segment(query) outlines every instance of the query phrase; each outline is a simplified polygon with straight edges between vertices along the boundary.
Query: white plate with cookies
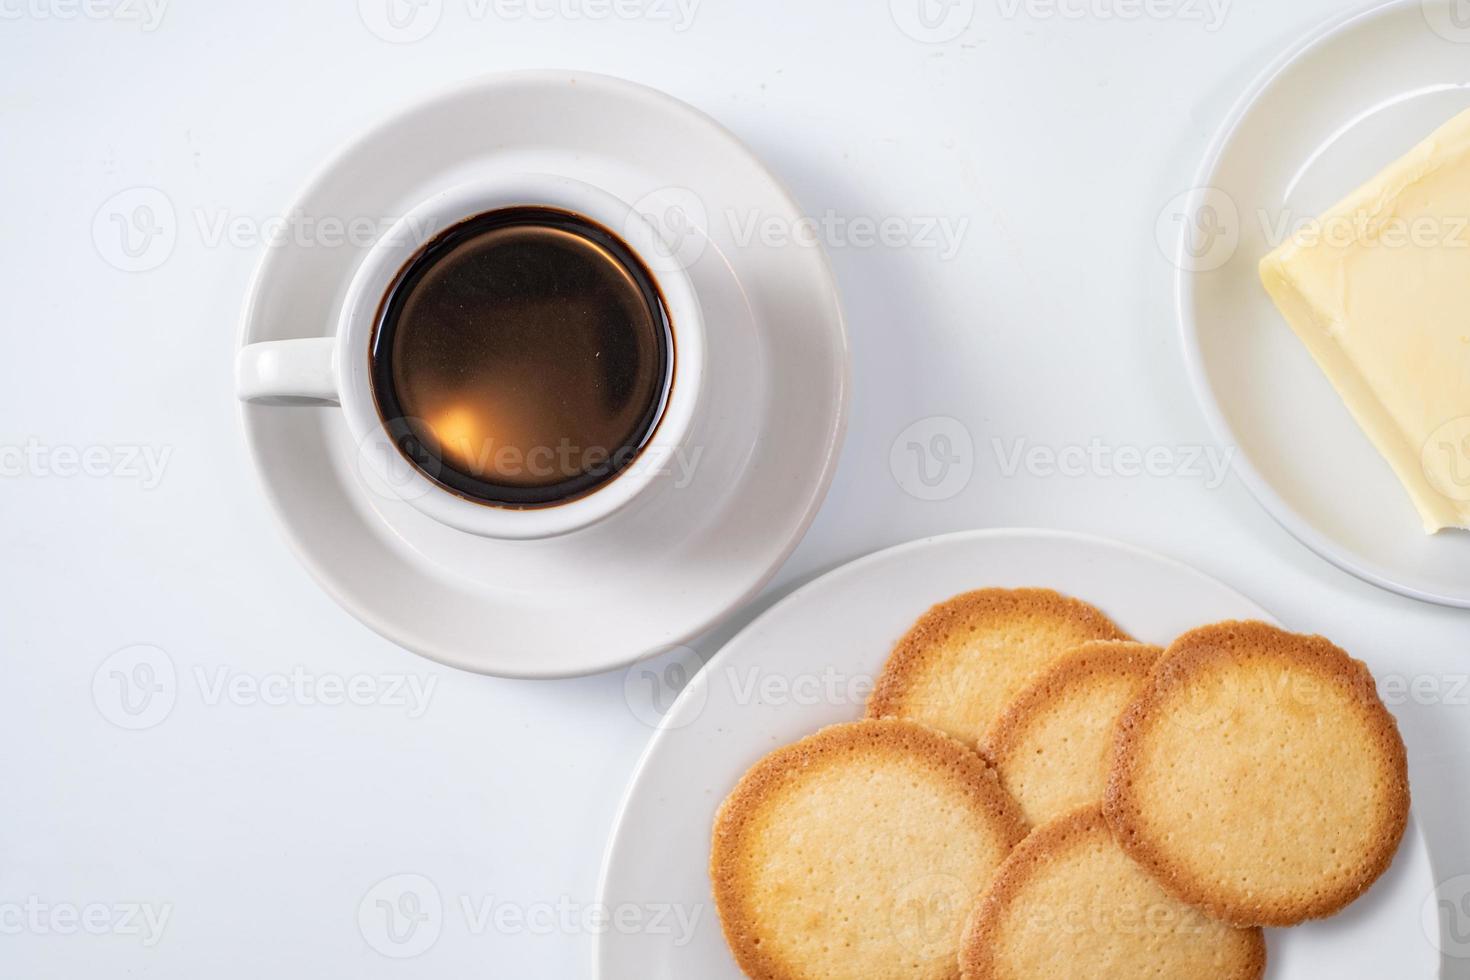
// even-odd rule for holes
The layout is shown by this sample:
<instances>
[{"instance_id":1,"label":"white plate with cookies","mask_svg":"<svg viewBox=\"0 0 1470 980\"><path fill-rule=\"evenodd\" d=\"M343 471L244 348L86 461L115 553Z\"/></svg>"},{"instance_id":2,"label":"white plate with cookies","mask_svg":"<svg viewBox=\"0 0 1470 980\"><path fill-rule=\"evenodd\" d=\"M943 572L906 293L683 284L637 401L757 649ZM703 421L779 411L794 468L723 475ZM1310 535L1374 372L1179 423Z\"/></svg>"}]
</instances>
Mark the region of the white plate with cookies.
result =
<instances>
[{"instance_id":1,"label":"white plate with cookies","mask_svg":"<svg viewBox=\"0 0 1470 980\"><path fill-rule=\"evenodd\" d=\"M1183 976L1302 978L1436 975L1438 939L1429 856L1409 812L1402 742L1363 665L1326 640L1282 632L1252 600L1181 564L1113 542L1054 531L978 531L924 540L872 555L824 576L768 610L713 658L671 705L634 775L608 847L600 892L609 927L598 932L597 975L602 978L876 977Z\"/></svg>"}]
</instances>

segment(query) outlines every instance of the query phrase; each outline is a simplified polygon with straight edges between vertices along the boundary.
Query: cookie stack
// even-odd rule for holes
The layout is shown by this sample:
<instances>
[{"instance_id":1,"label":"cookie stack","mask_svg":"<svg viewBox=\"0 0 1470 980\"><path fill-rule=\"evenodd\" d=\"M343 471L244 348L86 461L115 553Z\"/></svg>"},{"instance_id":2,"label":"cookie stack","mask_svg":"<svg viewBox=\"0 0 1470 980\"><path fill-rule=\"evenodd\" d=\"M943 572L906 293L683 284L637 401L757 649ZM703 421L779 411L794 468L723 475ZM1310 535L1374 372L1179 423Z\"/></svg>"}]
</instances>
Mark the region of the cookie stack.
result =
<instances>
[{"instance_id":1,"label":"cookie stack","mask_svg":"<svg viewBox=\"0 0 1470 980\"><path fill-rule=\"evenodd\" d=\"M710 877L727 941L745 974L763 980L1119 978L1260 978L1266 966L1262 926L1287 926L1340 912L1387 869L1405 830L1409 801L1405 748L1366 668L1323 638L1293 635L1263 623L1222 623L1186 633L1165 650L1137 643L1098 609L1051 590L989 590L958 596L929 610L899 641L874 689L865 720L827 729L765 757L747 773L721 807L714 828Z\"/></svg>"}]
</instances>

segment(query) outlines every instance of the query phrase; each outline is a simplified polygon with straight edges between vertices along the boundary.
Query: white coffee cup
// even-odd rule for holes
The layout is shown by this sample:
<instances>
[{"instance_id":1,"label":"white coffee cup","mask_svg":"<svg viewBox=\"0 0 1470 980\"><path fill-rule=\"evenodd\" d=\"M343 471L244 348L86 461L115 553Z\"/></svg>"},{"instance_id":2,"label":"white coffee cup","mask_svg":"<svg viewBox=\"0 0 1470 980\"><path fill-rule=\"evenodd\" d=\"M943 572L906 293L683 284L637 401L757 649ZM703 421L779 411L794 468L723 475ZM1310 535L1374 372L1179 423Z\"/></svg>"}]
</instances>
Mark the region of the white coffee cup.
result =
<instances>
[{"instance_id":1,"label":"white coffee cup","mask_svg":"<svg viewBox=\"0 0 1470 980\"><path fill-rule=\"evenodd\" d=\"M256 343L241 349L236 362L236 391L242 401L280 406L283 412L302 406L340 406L364 464L376 486L445 525L489 538L538 539L569 533L598 523L648 493L668 473L670 461L685 448L699 409L705 361L705 329L699 302L686 270L676 261L650 221L614 195L578 180L547 174L518 174L463 184L441 192L400 218L369 250L347 288L334 336ZM370 355L380 305L401 270L435 237L464 220L492 211L521 206L542 206L572 212L614 233L641 259L656 282L671 323L676 352L668 394L656 426L635 458L595 491L561 504L519 508L490 504L460 496L401 455L378 411L371 384Z\"/></svg>"}]
</instances>

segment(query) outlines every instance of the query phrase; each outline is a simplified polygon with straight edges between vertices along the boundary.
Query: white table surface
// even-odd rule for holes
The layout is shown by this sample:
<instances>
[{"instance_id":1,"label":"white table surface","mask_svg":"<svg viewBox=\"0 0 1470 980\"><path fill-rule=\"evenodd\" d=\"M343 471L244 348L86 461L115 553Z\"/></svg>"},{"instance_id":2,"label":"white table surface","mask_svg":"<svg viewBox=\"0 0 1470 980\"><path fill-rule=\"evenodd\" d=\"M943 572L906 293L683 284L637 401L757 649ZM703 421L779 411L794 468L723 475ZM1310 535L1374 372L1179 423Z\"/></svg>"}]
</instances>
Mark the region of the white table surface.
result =
<instances>
[{"instance_id":1,"label":"white table surface","mask_svg":"<svg viewBox=\"0 0 1470 980\"><path fill-rule=\"evenodd\" d=\"M1168 447L1182 458L1210 441L1183 370L1171 305L1171 268L1155 239L1158 216L1189 183L1207 137L1246 82L1287 44L1343 5L1335 0L1224 0L1163 3L1176 17L1060 16L1046 3L981 0L965 33L948 43L919 43L897 27L886 2L703 1L683 26L677 8L644 0L486 4L443 0L438 28L413 44L380 39L382 2L0 1L0 192L5 346L0 361L0 657L0 974L9 977L587 977L594 942L586 925L607 833L627 777L650 732L646 695L626 695L623 673L557 683L508 682L440 669L381 640L337 607L296 563L255 489L230 388L238 311L261 247L254 231L283 211L323 157L386 111L473 74L523 67L569 67L618 74L662 88L715 116L761 153L811 214L968 222L957 252L833 241L855 359L851 430L830 498L800 549L757 603L696 646L706 656L759 610L811 577L872 550L947 530L1010 525L1068 528L1119 538L1180 558L1248 593L1294 628L1328 633L1376 669L1418 684L1396 709L1410 748L1417 807L1441 880L1469 873L1470 613L1419 605L1363 585L1310 554L1271 521L1236 480L1009 471L1004 457L1018 446ZM971 482L946 501L919 500L892 473L889 451L901 430L934 416L958 419L973 439ZM427 877L444 900L437 941L417 959L385 958L357 921L375 883L401 873ZM175 247L154 269L126 273L93 239L109 229L120 190L158 189L174 210ZM145 730L123 730L104 664L114 652L140 643L164 650L177 672L171 711ZM326 705L339 678L375 703ZM1103 0L1063 0L1061 10L1130 11ZM397 683L429 691L425 710L394 696ZM1470 960L1448 959L1446 976L1470 976Z\"/></svg>"}]
</instances>

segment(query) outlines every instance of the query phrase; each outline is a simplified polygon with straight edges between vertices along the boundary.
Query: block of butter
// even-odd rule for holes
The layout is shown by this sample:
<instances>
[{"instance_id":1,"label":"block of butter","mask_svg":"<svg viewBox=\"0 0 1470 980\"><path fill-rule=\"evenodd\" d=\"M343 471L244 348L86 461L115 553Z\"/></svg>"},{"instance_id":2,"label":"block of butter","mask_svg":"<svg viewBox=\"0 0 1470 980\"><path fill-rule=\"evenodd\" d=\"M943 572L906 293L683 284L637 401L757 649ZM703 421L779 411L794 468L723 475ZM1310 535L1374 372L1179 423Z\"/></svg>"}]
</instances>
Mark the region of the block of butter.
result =
<instances>
[{"instance_id":1,"label":"block of butter","mask_svg":"<svg viewBox=\"0 0 1470 980\"><path fill-rule=\"evenodd\" d=\"M1470 112L1464 112L1317 220L1297 227L1290 238L1261 262L1260 276L1275 303L1335 387L1358 422L1398 475L1421 515L1427 532L1470 527Z\"/></svg>"}]
</instances>

